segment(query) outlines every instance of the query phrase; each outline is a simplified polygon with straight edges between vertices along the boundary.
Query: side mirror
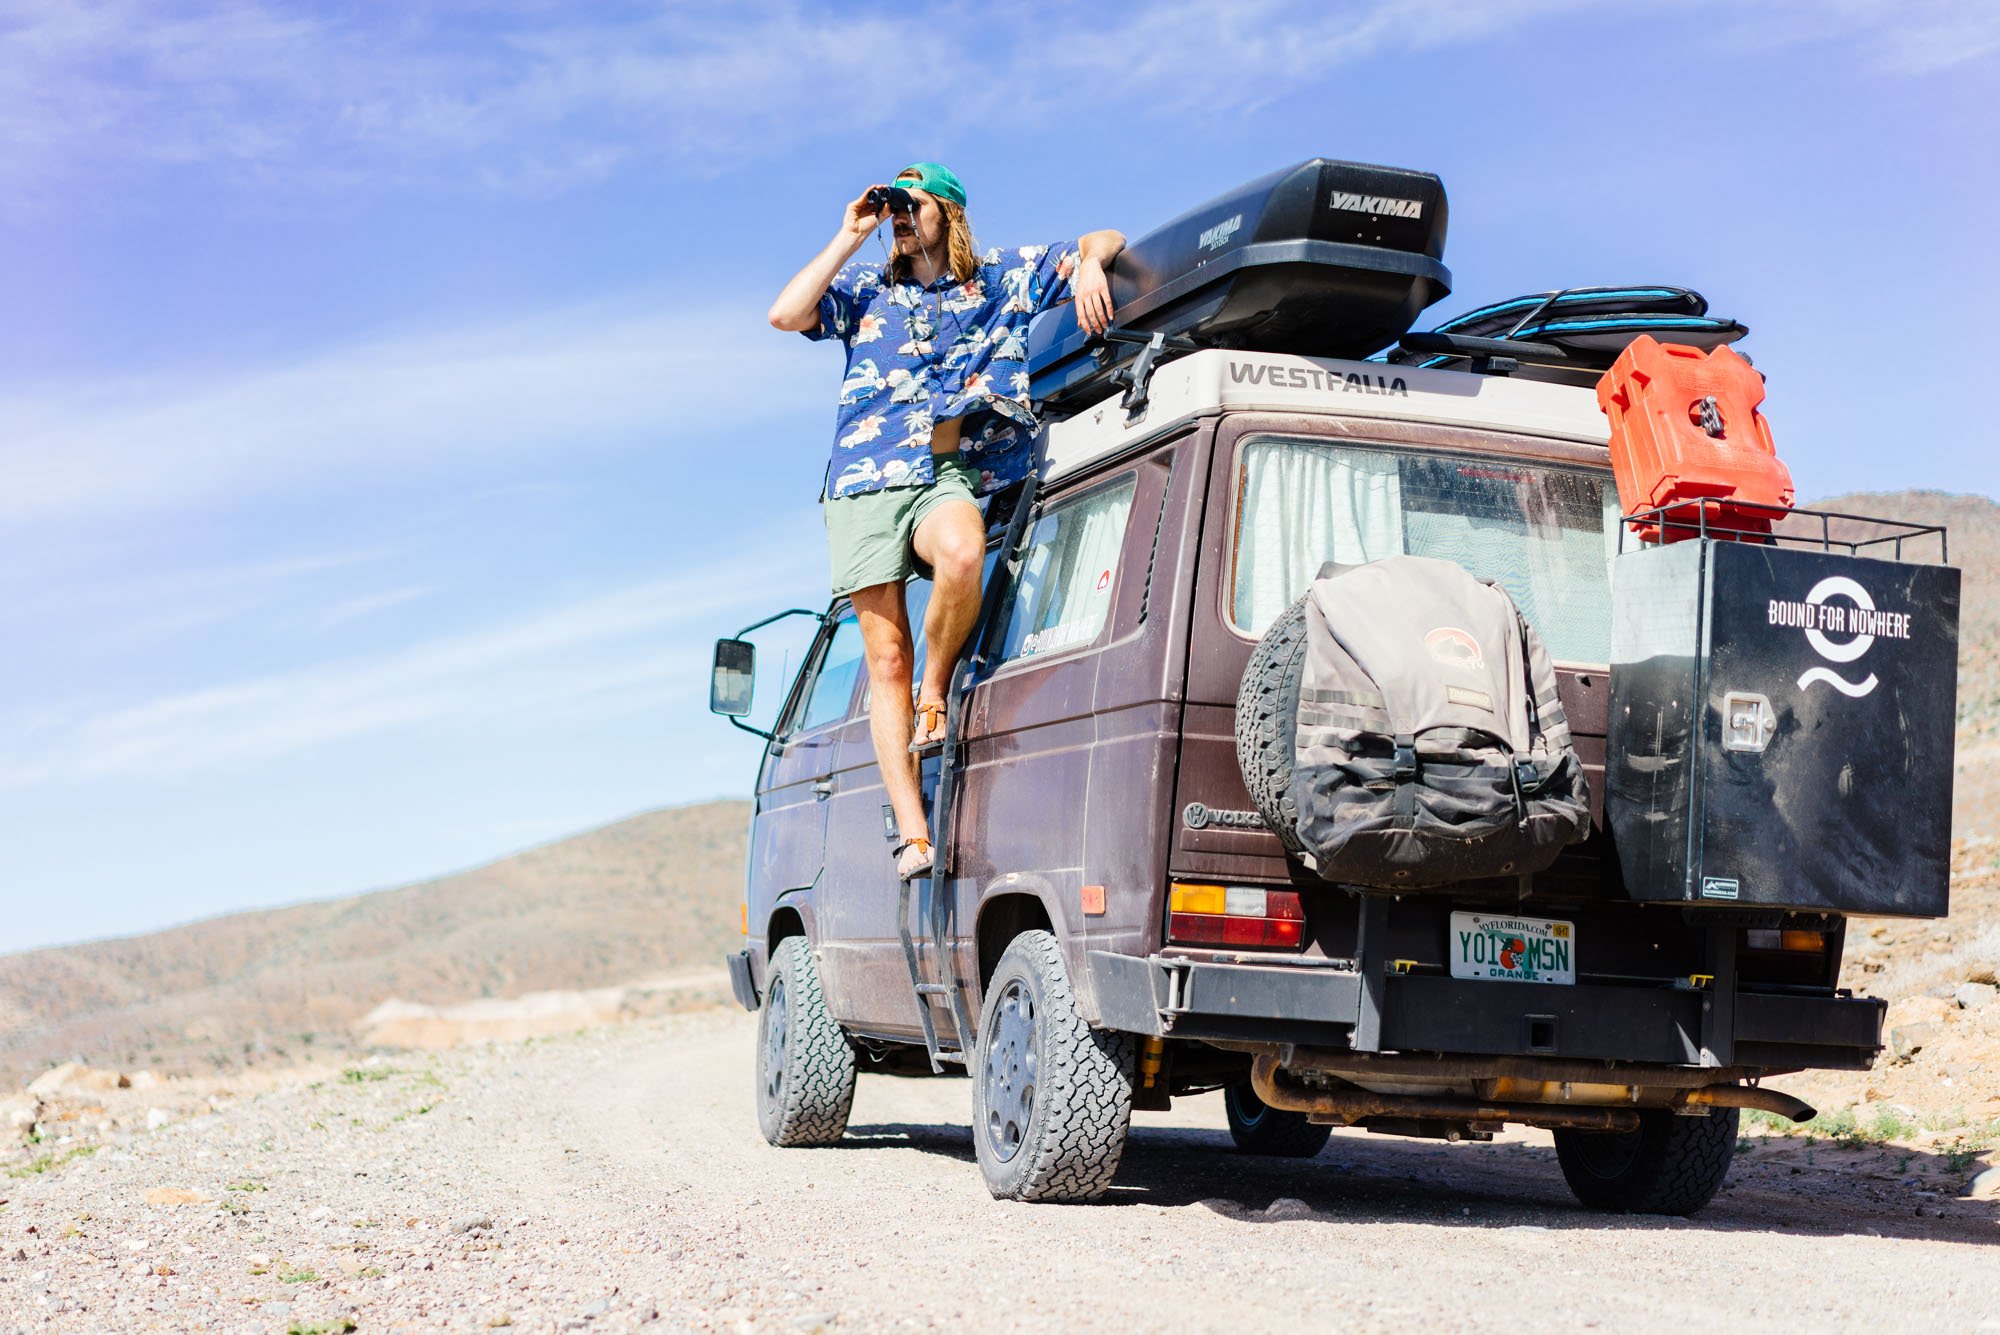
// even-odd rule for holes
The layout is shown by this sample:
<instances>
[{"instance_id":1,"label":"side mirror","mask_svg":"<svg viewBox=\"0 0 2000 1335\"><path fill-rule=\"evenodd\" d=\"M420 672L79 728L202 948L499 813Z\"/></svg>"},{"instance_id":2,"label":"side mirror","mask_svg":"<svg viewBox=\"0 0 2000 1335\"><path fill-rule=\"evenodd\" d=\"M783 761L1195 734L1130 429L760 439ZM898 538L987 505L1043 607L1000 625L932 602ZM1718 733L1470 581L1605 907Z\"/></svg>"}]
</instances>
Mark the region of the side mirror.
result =
<instances>
[{"instance_id":1,"label":"side mirror","mask_svg":"<svg viewBox=\"0 0 2000 1335\"><path fill-rule=\"evenodd\" d=\"M736 718L747 715L751 709L755 675L755 647L751 642L739 639L720 639L715 645L711 684L710 709L715 713Z\"/></svg>"}]
</instances>

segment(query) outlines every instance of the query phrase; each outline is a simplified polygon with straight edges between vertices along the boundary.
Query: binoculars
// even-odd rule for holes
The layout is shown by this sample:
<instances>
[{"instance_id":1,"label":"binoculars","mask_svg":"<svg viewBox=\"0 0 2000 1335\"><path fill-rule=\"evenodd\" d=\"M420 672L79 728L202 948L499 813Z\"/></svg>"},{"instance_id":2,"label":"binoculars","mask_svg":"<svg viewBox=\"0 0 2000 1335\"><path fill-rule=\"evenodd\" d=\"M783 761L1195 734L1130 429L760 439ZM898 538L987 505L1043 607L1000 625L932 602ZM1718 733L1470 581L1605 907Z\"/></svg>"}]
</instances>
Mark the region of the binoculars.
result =
<instances>
[{"instance_id":1,"label":"binoculars","mask_svg":"<svg viewBox=\"0 0 2000 1335\"><path fill-rule=\"evenodd\" d=\"M886 206L893 212L914 213L915 203L908 190L895 186L878 186L870 189L865 198L868 204L878 209Z\"/></svg>"}]
</instances>

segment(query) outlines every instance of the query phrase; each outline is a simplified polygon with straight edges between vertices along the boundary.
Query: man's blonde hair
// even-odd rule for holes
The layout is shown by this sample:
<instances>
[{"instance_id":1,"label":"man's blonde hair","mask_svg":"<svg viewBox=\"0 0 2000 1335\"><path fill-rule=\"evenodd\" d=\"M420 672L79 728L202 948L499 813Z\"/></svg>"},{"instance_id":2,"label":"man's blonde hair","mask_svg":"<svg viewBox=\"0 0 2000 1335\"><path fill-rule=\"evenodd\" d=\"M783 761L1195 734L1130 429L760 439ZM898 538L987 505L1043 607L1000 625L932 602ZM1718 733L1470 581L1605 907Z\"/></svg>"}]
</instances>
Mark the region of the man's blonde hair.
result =
<instances>
[{"instance_id":1,"label":"man's blonde hair","mask_svg":"<svg viewBox=\"0 0 2000 1335\"><path fill-rule=\"evenodd\" d=\"M960 284L967 282L978 272L979 259L975 241L964 207L954 202L930 194L929 197L939 210L945 222L945 267ZM894 284L910 280L912 265L908 257L897 255L891 259L887 272L887 279ZM900 181L921 179L907 173L896 178Z\"/></svg>"}]
</instances>

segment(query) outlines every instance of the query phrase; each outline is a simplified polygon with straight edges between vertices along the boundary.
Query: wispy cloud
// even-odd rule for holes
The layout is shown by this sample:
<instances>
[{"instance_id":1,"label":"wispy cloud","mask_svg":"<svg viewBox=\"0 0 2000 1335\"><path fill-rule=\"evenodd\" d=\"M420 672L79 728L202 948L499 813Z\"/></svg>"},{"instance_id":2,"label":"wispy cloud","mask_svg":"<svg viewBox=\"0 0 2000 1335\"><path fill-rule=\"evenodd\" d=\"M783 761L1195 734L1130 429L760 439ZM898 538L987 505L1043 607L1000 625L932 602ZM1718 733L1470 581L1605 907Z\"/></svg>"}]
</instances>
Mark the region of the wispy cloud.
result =
<instances>
[{"instance_id":1,"label":"wispy cloud","mask_svg":"<svg viewBox=\"0 0 2000 1335\"><path fill-rule=\"evenodd\" d=\"M324 632L381 612L429 597L439 591L435 585L412 585L372 592L343 599L330 606L301 618L301 624L314 632Z\"/></svg>"},{"instance_id":2,"label":"wispy cloud","mask_svg":"<svg viewBox=\"0 0 2000 1335\"><path fill-rule=\"evenodd\" d=\"M334 489L451 466L561 452L626 448L672 430L685 439L825 403L823 378L790 373L810 351L736 318L682 310L658 315L590 307L436 334L412 335L330 350L290 365L178 378L169 383L112 381L0 393L0 529L193 506L309 485ZM715 393L718 366L755 394Z\"/></svg>"},{"instance_id":3,"label":"wispy cloud","mask_svg":"<svg viewBox=\"0 0 2000 1335\"><path fill-rule=\"evenodd\" d=\"M1245 0L1081 9L1048 1L994 12L938 0L917 0L873 14L788 0L748 0L737 5L553 6L528 0L456 7L348 7L313 14L264 3L161 4L146 0L0 0L0 184L14 203L77 184L108 186L133 169L213 169L240 183L325 190L388 185L463 186L554 193L646 161L709 169L921 119L939 130L1003 121L1027 130L1115 111L1122 122L1238 111L1333 80L1352 62L1473 42L1602 9L1583 0ZM1989 0L1798 0L1746 7L1729 0L1627 7L1626 24L1701 23L1718 32L1752 28L1774 43L1840 42L1859 66L1917 75L1981 56L2000 45L2000 22ZM942 94L939 74L971 61L982 73Z\"/></svg>"},{"instance_id":4,"label":"wispy cloud","mask_svg":"<svg viewBox=\"0 0 2000 1335\"><path fill-rule=\"evenodd\" d=\"M482 731L659 709L705 676L706 636L721 614L761 599L760 589L808 584L819 571L821 552L761 531L697 568L505 620L479 630L422 641L397 650L334 661L96 709L75 706L0 716L0 789L104 779L160 779L215 768L248 766L387 731L478 727ZM745 588L742 571L758 570L758 589Z\"/></svg>"}]
</instances>

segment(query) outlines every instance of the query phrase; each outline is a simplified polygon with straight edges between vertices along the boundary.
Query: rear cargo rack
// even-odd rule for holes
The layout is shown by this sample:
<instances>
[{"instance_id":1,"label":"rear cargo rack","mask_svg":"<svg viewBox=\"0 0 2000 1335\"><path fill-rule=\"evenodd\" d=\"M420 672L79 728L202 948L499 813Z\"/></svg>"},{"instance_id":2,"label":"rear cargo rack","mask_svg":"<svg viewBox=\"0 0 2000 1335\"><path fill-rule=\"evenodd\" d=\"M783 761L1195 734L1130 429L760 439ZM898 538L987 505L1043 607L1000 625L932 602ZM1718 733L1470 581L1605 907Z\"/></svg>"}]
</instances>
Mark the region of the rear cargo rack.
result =
<instances>
[{"instance_id":1,"label":"rear cargo rack","mask_svg":"<svg viewBox=\"0 0 2000 1335\"><path fill-rule=\"evenodd\" d=\"M1919 560L1924 554L1906 555L1905 544L1937 540L1935 565L1949 565L1947 527L1866 515L1747 502L1725 497L1704 497L1632 512L1621 517L1618 551L1626 552L1626 532L1656 528L1664 535L1675 534L1675 540L1712 539L1842 552L1852 555L1883 556L1879 548L1890 547L1892 560ZM1727 524L1730 512L1758 512L1777 522L1770 532ZM1836 524L1865 525L1880 531L1836 533ZM1660 545L1639 539L1637 547Z\"/></svg>"}]
</instances>

